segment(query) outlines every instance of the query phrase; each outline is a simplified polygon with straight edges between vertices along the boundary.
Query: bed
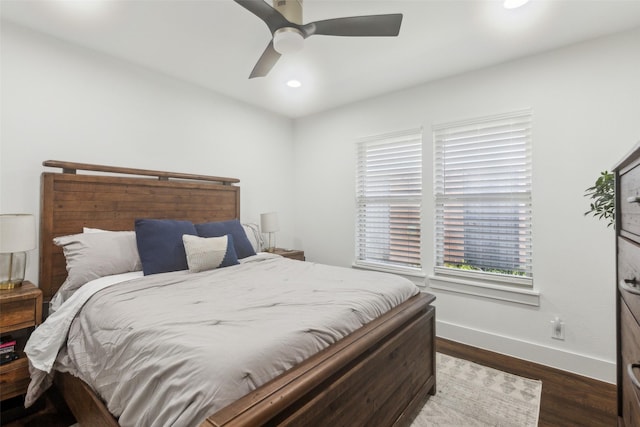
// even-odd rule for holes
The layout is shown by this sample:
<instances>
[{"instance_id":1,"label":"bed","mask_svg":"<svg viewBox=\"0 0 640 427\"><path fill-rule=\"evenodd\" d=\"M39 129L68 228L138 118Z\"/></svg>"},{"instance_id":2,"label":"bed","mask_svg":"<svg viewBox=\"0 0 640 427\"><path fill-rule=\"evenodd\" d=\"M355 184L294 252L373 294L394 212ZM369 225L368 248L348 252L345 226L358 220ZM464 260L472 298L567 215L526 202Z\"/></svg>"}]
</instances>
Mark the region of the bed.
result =
<instances>
[{"instance_id":1,"label":"bed","mask_svg":"<svg viewBox=\"0 0 640 427\"><path fill-rule=\"evenodd\" d=\"M418 293L346 336L208 416L200 426L311 425L381 425L408 425L429 396L435 393L435 311L432 294ZM237 179L54 161L45 161L43 166L62 169L62 173L48 171L43 173L41 182L40 283L45 302L49 301L64 282L67 274L65 258L60 247L53 244L53 238L82 232L84 227L112 230L132 230L135 218L155 218L191 221L195 223L240 219L240 188ZM55 383L80 424L94 426L119 426L118 421L88 384L68 373L55 373Z\"/></svg>"}]
</instances>

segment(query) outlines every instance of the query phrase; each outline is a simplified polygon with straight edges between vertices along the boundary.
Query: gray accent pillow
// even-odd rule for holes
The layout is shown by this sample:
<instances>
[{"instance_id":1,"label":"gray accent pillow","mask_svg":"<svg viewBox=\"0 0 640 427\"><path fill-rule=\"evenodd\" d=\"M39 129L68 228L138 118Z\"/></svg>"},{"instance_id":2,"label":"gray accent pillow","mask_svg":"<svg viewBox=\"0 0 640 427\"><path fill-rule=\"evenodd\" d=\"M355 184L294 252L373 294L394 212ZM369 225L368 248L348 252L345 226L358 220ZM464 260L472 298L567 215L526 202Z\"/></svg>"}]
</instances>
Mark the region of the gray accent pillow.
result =
<instances>
[{"instance_id":1,"label":"gray accent pillow","mask_svg":"<svg viewBox=\"0 0 640 427\"><path fill-rule=\"evenodd\" d=\"M107 231L78 234L58 237L53 239L54 244L61 246L66 259L67 279L60 289L66 292L73 292L89 281L105 276L143 270L138 252L135 231Z\"/></svg>"}]
</instances>

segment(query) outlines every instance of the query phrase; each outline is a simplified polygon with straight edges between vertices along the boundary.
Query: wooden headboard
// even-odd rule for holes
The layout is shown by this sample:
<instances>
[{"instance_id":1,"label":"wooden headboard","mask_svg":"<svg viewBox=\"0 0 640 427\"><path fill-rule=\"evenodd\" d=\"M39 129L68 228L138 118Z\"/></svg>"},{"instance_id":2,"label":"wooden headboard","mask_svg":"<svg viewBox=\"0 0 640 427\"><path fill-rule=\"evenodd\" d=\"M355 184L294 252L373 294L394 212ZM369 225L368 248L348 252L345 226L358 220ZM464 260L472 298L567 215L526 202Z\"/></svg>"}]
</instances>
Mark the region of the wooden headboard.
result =
<instances>
[{"instance_id":1,"label":"wooden headboard","mask_svg":"<svg viewBox=\"0 0 640 427\"><path fill-rule=\"evenodd\" d=\"M67 277L66 264L62 249L53 244L53 237L83 232L83 227L98 228L116 231L134 229L134 219L141 218L176 219L196 222L218 221L240 218L240 188L234 184L239 183L238 179L96 165L55 161L44 161L43 166L61 168L63 172L43 172L41 178L40 247L40 259L39 286L43 292L45 302L49 301ZM78 170L99 172L103 174L77 174Z\"/></svg>"}]
</instances>

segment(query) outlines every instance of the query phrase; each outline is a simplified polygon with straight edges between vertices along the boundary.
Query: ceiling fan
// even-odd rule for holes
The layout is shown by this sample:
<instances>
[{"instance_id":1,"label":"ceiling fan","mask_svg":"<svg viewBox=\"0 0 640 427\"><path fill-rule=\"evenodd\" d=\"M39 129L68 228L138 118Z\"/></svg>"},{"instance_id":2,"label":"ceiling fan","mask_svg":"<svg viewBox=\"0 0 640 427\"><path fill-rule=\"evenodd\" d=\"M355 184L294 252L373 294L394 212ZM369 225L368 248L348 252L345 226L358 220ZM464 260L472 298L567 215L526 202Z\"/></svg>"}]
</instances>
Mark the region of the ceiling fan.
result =
<instances>
[{"instance_id":1,"label":"ceiling fan","mask_svg":"<svg viewBox=\"0 0 640 427\"><path fill-rule=\"evenodd\" d=\"M363 36L367 37L376 36L398 36L403 14L372 15L337 18L302 24L302 0L273 0L273 7L262 0L233 0L265 22L272 34L272 39L261 56L250 74L249 78L262 77L266 76L276 63L282 54L293 52L301 49L305 39L313 35L346 36Z\"/></svg>"}]
</instances>

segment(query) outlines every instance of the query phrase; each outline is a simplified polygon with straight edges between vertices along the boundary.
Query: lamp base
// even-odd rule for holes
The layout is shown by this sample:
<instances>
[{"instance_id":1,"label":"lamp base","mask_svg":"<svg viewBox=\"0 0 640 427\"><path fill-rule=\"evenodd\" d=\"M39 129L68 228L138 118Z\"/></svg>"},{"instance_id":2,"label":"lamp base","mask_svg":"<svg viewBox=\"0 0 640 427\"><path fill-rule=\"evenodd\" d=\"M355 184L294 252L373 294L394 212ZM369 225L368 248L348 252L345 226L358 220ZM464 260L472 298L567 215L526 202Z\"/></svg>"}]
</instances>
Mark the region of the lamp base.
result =
<instances>
[{"instance_id":1,"label":"lamp base","mask_svg":"<svg viewBox=\"0 0 640 427\"><path fill-rule=\"evenodd\" d=\"M25 276L26 258L26 252L16 252L14 253L0 253L0 290L4 290L16 288L21 286Z\"/></svg>"},{"instance_id":2,"label":"lamp base","mask_svg":"<svg viewBox=\"0 0 640 427\"><path fill-rule=\"evenodd\" d=\"M0 290L8 290L18 288L22 286L23 280L12 280L8 281L4 281L0 282Z\"/></svg>"},{"instance_id":3,"label":"lamp base","mask_svg":"<svg viewBox=\"0 0 640 427\"><path fill-rule=\"evenodd\" d=\"M268 234L269 234L268 246L266 249L267 252L272 253L275 251L275 236L273 232L269 232ZM273 242L272 244L272 240L273 238Z\"/></svg>"}]
</instances>

